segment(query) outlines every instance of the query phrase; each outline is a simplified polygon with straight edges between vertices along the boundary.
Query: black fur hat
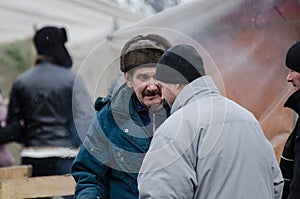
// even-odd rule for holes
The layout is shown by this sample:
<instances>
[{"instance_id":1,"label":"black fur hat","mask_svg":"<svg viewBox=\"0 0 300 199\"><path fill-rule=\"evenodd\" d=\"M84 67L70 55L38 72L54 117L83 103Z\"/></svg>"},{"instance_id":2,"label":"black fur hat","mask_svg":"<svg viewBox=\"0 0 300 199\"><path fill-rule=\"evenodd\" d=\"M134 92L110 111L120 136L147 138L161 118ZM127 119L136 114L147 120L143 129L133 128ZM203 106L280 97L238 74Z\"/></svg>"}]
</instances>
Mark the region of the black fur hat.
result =
<instances>
[{"instance_id":1,"label":"black fur hat","mask_svg":"<svg viewBox=\"0 0 300 199\"><path fill-rule=\"evenodd\" d=\"M44 55L53 57L57 63L58 64L69 68L73 65L72 60L64 44L67 40L67 36L65 28L59 28L50 26L46 26L36 31L35 35L34 36L34 43L38 54L40 55Z\"/></svg>"}]
</instances>

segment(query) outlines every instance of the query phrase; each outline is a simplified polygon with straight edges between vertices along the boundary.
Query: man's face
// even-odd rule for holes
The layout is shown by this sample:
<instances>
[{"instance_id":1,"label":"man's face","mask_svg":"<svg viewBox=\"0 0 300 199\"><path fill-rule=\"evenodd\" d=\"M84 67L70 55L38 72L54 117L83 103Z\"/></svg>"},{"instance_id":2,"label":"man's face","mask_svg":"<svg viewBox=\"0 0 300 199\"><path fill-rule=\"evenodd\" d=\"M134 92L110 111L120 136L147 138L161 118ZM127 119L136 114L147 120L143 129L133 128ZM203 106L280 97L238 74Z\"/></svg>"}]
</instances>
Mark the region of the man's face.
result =
<instances>
[{"instance_id":1,"label":"man's face","mask_svg":"<svg viewBox=\"0 0 300 199\"><path fill-rule=\"evenodd\" d=\"M300 73L293 70L289 69L289 72L286 79L287 79L287 81L293 84L293 86L299 89L300 87Z\"/></svg>"},{"instance_id":2,"label":"man's face","mask_svg":"<svg viewBox=\"0 0 300 199\"><path fill-rule=\"evenodd\" d=\"M148 67L140 67L133 69L132 74L131 76L129 73L125 73L125 79L128 86L128 87L133 88L136 94L138 99L145 107L149 108L154 106L158 106L162 104L162 102L161 85L155 80L156 68L154 67L150 67L146 66Z\"/></svg>"}]
</instances>

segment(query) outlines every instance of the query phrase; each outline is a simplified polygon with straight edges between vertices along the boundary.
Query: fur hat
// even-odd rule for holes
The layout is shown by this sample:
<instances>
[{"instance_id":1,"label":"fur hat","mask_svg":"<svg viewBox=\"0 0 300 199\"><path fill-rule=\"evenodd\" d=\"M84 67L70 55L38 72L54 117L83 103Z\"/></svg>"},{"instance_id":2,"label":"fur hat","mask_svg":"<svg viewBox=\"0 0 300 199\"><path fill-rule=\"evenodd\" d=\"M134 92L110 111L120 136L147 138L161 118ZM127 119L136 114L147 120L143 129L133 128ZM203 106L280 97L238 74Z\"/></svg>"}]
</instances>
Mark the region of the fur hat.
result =
<instances>
[{"instance_id":1,"label":"fur hat","mask_svg":"<svg viewBox=\"0 0 300 199\"><path fill-rule=\"evenodd\" d=\"M182 45L177 45L171 48L164 53L161 57L157 65L156 74L156 79L163 82L170 83L178 83L187 84L200 77L205 75L205 70L203 65L203 61L201 57L198 53L196 49L189 45L181 44Z\"/></svg>"},{"instance_id":2,"label":"fur hat","mask_svg":"<svg viewBox=\"0 0 300 199\"><path fill-rule=\"evenodd\" d=\"M46 26L36 31L35 35L34 36L34 43L38 54L40 55L44 55L53 57L57 63L58 64L69 68L73 65L72 60L67 50L64 45L64 44L67 40L67 36L65 28L59 28L50 26Z\"/></svg>"},{"instance_id":3,"label":"fur hat","mask_svg":"<svg viewBox=\"0 0 300 199\"><path fill-rule=\"evenodd\" d=\"M286 55L286 58L285 63L287 67L291 69L300 73L300 41L298 41L292 45L289 49Z\"/></svg>"},{"instance_id":4,"label":"fur hat","mask_svg":"<svg viewBox=\"0 0 300 199\"><path fill-rule=\"evenodd\" d=\"M171 47L171 43L168 40L161 36L156 34L150 34L143 36L144 35L139 35L134 37L127 42L124 46L121 52L120 63L120 68L122 72L127 72L132 69L138 66L147 65L148 67L150 63L150 65L155 67L162 54L169 48Z\"/></svg>"}]
</instances>

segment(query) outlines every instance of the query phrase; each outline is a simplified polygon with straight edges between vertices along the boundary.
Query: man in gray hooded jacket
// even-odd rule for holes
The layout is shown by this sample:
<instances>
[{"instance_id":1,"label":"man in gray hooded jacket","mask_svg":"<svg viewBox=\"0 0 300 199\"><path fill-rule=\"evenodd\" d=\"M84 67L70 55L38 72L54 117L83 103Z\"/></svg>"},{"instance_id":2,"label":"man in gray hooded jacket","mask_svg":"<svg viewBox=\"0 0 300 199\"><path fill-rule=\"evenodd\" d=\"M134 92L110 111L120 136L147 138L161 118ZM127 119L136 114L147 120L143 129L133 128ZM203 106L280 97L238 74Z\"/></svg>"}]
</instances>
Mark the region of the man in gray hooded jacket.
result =
<instances>
[{"instance_id":1,"label":"man in gray hooded jacket","mask_svg":"<svg viewBox=\"0 0 300 199\"><path fill-rule=\"evenodd\" d=\"M211 77L205 75L202 58L192 46L178 45L171 48L163 54L158 63L156 77L162 85L163 96L171 107L171 116L159 127L155 133L148 152L143 162L138 179L138 186L141 198L172 198L189 199L193 198L204 199L272 199L281 197L283 185L283 180L272 146L266 138L259 123L251 113L236 103L222 96L215 85Z\"/></svg>"}]
</instances>

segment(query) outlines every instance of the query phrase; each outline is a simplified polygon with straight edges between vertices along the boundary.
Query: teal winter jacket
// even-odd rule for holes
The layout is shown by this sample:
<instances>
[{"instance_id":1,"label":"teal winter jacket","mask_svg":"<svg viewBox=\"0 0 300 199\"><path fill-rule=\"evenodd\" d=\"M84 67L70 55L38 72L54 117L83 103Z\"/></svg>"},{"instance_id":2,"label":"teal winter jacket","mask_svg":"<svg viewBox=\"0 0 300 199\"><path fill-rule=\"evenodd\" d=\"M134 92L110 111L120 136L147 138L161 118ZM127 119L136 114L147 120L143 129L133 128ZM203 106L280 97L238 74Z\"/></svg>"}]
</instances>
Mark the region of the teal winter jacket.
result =
<instances>
[{"instance_id":1,"label":"teal winter jacket","mask_svg":"<svg viewBox=\"0 0 300 199\"><path fill-rule=\"evenodd\" d=\"M169 114L169 108L165 102L163 109L155 113L151 113L140 104L132 90L124 85L104 107L97 113L89 129L88 134L80 151L72 166L72 175L76 182L75 198L79 199L83 198L118 199L131 199L138 198L137 179L138 173L145 154L149 147L154 130L166 119Z\"/></svg>"}]
</instances>

